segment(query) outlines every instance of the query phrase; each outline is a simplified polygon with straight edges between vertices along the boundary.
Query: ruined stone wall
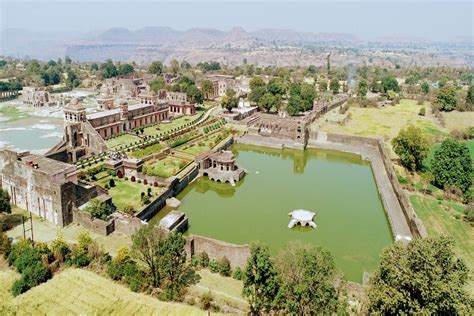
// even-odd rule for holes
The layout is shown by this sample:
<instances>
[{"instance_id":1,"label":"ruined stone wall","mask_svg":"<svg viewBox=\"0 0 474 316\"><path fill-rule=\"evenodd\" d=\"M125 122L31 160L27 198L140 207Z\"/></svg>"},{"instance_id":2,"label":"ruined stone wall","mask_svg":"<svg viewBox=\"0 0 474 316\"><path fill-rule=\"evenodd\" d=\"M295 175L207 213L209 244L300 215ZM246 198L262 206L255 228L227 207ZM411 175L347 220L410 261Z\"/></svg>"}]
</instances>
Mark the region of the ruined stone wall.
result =
<instances>
[{"instance_id":1,"label":"ruined stone wall","mask_svg":"<svg viewBox=\"0 0 474 316\"><path fill-rule=\"evenodd\" d=\"M140 227L144 225L144 223L138 218L116 218L115 217L114 222L115 231L122 234L129 236L133 235Z\"/></svg>"},{"instance_id":2,"label":"ruined stone wall","mask_svg":"<svg viewBox=\"0 0 474 316\"><path fill-rule=\"evenodd\" d=\"M186 251L189 258L202 252L206 252L212 260L213 257L218 260L226 256L233 268L240 267L244 269L251 250L248 245L237 245L218 240L196 235L191 235L187 237L186 247Z\"/></svg>"},{"instance_id":3,"label":"ruined stone wall","mask_svg":"<svg viewBox=\"0 0 474 316\"><path fill-rule=\"evenodd\" d=\"M107 236L114 231L114 220L105 221L97 218L92 217L89 213L75 209L74 208L73 214L73 218L75 223L79 224L85 228L99 234Z\"/></svg>"}]
</instances>

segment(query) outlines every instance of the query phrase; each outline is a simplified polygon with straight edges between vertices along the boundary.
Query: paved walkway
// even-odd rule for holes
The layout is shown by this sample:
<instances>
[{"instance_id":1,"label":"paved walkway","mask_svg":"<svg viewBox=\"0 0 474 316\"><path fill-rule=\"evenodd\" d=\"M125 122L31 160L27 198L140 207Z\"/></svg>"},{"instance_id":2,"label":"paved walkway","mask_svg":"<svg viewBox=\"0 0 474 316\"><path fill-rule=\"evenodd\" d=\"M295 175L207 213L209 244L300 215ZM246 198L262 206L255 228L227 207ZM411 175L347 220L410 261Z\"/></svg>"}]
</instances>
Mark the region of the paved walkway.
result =
<instances>
[{"instance_id":1,"label":"paved walkway","mask_svg":"<svg viewBox=\"0 0 474 316\"><path fill-rule=\"evenodd\" d=\"M405 242L413 238L407 222L385 169L383 162L376 149L370 146L356 146L344 144L321 141L310 139L308 142L308 147L328 149L359 154L363 157L362 158L370 160L372 166L372 170L376 180L378 190L382 198L383 203L391 225L393 235L396 240L400 239Z\"/></svg>"}]
</instances>

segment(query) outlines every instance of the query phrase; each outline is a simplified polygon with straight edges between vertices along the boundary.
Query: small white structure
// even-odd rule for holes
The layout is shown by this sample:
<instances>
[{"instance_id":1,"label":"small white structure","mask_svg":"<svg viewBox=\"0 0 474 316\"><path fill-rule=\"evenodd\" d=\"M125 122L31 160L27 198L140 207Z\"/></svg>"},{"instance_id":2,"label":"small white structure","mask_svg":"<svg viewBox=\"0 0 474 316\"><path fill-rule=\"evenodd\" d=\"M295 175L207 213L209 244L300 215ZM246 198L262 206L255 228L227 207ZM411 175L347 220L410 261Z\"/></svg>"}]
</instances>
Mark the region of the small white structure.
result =
<instances>
[{"instance_id":1,"label":"small white structure","mask_svg":"<svg viewBox=\"0 0 474 316\"><path fill-rule=\"evenodd\" d=\"M288 214L292 217L288 225L288 228L292 228L296 225L301 225L302 227L306 226L310 226L314 228L318 227L317 226L313 220L315 214L316 213L301 209L297 209L299 210L294 210Z\"/></svg>"}]
</instances>

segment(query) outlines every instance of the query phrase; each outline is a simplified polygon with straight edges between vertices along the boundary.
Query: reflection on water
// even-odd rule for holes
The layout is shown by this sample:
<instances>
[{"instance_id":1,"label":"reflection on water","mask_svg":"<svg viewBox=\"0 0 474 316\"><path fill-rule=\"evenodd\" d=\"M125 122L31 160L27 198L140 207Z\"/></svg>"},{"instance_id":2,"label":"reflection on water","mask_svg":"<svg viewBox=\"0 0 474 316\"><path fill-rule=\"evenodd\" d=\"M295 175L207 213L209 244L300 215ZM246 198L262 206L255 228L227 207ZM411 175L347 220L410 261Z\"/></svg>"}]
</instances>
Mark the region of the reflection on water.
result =
<instances>
[{"instance_id":1,"label":"reflection on water","mask_svg":"<svg viewBox=\"0 0 474 316\"><path fill-rule=\"evenodd\" d=\"M364 271L371 271L377 266L380 250L392 242L391 231L381 202L377 190L370 165L358 156L333 151L319 150L305 150L271 149L237 144L231 148L236 155L238 164L249 172L236 187L212 181L206 178L199 178L191 184L176 197L182 202L178 210L185 212L189 219L188 233L202 235L238 244L246 244L256 240L266 243L274 255L289 241L299 240L321 246L331 251L338 266L349 280L360 282ZM316 212L315 220L317 228L287 228L290 218L288 213L299 208ZM156 222L172 209L164 208L151 222Z\"/></svg>"}]
</instances>

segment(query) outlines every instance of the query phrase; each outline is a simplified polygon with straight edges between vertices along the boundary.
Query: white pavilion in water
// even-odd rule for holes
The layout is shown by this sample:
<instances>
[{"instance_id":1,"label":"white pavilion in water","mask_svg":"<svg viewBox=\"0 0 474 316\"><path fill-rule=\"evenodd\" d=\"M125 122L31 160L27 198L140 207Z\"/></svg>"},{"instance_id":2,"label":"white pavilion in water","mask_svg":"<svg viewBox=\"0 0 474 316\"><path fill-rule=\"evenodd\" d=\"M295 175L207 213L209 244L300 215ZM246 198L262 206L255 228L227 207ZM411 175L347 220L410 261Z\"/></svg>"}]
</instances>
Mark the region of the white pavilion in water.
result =
<instances>
[{"instance_id":1,"label":"white pavilion in water","mask_svg":"<svg viewBox=\"0 0 474 316\"><path fill-rule=\"evenodd\" d=\"M288 225L288 228L292 228L296 225L299 225L303 227L305 226L309 226L315 228L317 227L316 223L313 220L315 213L313 212L301 209L297 209L299 210L294 210L288 214L292 217Z\"/></svg>"}]
</instances>

